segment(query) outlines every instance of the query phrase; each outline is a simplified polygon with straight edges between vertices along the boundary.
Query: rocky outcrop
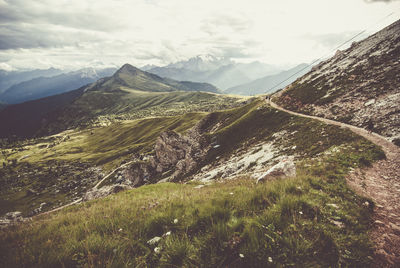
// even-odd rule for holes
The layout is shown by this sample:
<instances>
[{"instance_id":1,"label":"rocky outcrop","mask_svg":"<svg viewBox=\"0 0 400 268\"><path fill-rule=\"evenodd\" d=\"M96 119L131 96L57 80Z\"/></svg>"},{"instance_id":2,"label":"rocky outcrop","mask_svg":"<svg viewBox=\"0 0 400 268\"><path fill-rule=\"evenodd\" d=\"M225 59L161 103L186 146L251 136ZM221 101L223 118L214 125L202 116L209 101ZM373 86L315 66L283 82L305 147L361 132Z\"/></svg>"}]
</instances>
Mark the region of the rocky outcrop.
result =
<instances>
[{"instance_id":1,"label":"rocky outcrop","mask_svg":"<svg viewBox=\"0 0 400 268\"><path fill-rule=\"evenodd\" d=\"M207 131L214 123L215 119L213 114L210 114L203 119L192 128L187 131L186 136L170 130L160 134L155 143L154 150L154 155L150 157L148 163L140 165L131 165L125 172L126 174L130 174L130 178L146 183L147 182L155 182L154 177L158 180L163 179L163 181L172 181L195 170L200 162L205 158L211 146L204 137L203 133Z\"/></svg>"},{"instance_id":2,"label":"rocky outcrop","mask_svg":"<svg viewBox=\"0 0 400 268\"><path fill-rule=\"evenodd\" d=\"M257 178L257 183L267 181L268 179L280 177L294 177L296 174L296 167L292 157L290 157L284 159L277 164L275 165L263 174Z\"/></svg>"},{"instance_id":3,"label":"rocky outcrop","mask_svg":"<svg viewBox=\"0 0 400 268\"><path fill-rule=\"evenodd\" d=\"M22 215L22 213L18 211L13 211L15 212L10 212L6 213L4 217L0 217L0 228L3 228L17 223L22 222L26 220Z\"/></svg>"},{"instance_id":4,"label":"rocky outcrop","mask_svg":"<svg viewBox=\"0 0 400 268\"><path fill-rule=\"evenodd\" d=\"M186 136L173 131L166 131L160 134L155 143L153 156L148 157L148 162L143 157L139 156L137 161L131 164L122 170L118 171L115 176L114 184L110 186L106 186L99 188L93 188L84 195L83 201L104 197L122 190L128 189L149 183L155 183L159 181L173 181L195 170L200 162L205 158L210 147L206 140L202 135L212 124L212 120L213 116L207 116L192 128L188 130Z\"/></svg>"},{"instance_id":5,"label":"rocky outcrop","mask_svg":"<svg viewBox=\"0 0 400 268\"><path fill-rule=\"evenodd\" d=\"M127 185L112 185L110 186L106 186L99 188L94 188L84 194L82 201L87 201L99 198L102 198L107 196L111 194L117 193L122 191L131 189L133 188Z\"/></svg>"},{"instance_id":6,"label":"rocky outcrop","mask_svg":"<svg viewBox=\"0 0 400 268\"><path fill-rule=\"evenodd\" d=\"M155 172L159 174L170 170L174 170L170 177L172 180L190 172L196 168L198 164L205 156L209 148L205 145L206 143L204 139L199 132L193 129L185 136L172 131L167 131L162 133L157 140L155 146L155 155L151 160L151 165L155 170Z\"/></svg>"}]
</instances>

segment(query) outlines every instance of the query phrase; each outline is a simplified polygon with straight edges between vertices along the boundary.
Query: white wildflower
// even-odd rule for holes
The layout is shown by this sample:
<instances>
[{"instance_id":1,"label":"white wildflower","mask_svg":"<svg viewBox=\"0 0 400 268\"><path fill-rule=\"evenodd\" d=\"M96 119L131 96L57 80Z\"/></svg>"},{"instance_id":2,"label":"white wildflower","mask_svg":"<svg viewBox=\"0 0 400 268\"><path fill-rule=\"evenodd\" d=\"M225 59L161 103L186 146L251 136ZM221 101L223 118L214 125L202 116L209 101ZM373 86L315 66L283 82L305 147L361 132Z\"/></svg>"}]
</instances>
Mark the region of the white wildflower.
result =
<instances>
[{"instance_id":1,"label":"white wildflower","mask_svg":"<svg viewBox=\"0 0 400 268\"><path fill-rule=\"evenodd\" d=\"M157 244L161 239L161 237L155 236L155 237L147 241L147 244L152 245Z\"/></svg>"}]
</instances>

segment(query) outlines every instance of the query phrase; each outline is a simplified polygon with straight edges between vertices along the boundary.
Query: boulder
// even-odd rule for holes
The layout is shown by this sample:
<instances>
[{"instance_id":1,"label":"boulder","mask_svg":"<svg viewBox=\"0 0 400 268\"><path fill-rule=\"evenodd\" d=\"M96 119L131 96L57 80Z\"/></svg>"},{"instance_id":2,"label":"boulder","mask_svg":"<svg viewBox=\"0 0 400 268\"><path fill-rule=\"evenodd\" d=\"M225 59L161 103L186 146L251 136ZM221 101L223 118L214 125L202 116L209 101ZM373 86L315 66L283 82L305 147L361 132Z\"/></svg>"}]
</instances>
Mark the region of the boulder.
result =
<instances>
[{"instance_id":1,"label":"boulder","mask_svg":"<svg viewBox=\"0 0 400 268\"><path fill-rule=\"evenodd\" d=\"M15 212L9 212L5 214L5 218L9 220L16 221L20 219L22 219L22 213L18 211L13 211Z\"/></svg>"},{"instance_id":2,"label":"boulder","mask_svg":"<svg viewBox=\"0 0 400 268\"><path fill-rule=\"evenodd\" d=\"M130 186L121 184L116 184L118 185L105 186L99 189L95 188L85 193L84 198L83 196L83 201L87 201L100 198L105 197L111 194L120 192L121 191L132 189Z\"/></svg>"},{"instance_id":3,"label":"boulder","mask_svg":"<svg viewBox=\"0 0 400 268\"><path fill-rule=\"evenodd\" d=\"M11 225L13 225L20 222L25 221L25 218L22 217L22 213L18 211L13 211L15 212L9 212L4 215L4 217L0 217L0 228L5 228Z\"/></svg>"},{"instance_id":4,"label":"boulder","mask_svg":"<svg viewBox=\"0 0 400 268\"><path fill-rule=\"evenodd\" d=\"M277 164L272 167L267 171L263 174L257 178L257 183L265 181L270 178L283 177L292 177L296 175L296 167L292 157L290 158L286 158L281 161Z\"/></svg>"}]
</instances>

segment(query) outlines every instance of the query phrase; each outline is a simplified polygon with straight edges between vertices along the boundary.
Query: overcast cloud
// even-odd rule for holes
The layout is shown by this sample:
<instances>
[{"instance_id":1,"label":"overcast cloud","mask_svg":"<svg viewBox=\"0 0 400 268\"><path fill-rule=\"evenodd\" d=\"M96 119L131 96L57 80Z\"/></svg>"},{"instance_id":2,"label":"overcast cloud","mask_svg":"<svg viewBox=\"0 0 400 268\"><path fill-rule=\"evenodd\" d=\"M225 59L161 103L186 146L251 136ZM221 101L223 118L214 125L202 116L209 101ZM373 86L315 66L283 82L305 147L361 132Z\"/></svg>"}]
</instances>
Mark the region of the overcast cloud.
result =
<instances>
[{"instance_id":1,"label":"overcast cloud","mask_svg":"<svg viewBox=\"0 0 400 268\"><path fill-rule=\"evenodd\" d=\"M210 54L232 58L238 61L247 61L258 60L275 65L290 65L311 61L325 54L344 41L362 30L368 29L368 35L399 19L400 1L356 0L282 0L278 1L256 0L237 1L231 0L97 0L0 0L0 69L47 68L51 67L73 69L89 66L118 66L127 62L139 66L147 64L165 64L202 54ZM385 17L392 12L396 12L386 19Z\"/></svg>"}]
</instances>

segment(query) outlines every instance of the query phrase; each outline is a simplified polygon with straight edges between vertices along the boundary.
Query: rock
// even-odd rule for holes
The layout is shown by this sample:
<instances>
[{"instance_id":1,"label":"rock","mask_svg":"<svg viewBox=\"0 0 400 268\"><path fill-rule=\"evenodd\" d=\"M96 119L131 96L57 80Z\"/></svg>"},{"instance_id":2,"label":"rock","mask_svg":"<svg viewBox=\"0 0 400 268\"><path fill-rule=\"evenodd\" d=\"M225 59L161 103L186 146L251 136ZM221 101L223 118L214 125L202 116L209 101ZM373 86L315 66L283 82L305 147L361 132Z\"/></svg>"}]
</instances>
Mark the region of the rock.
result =
<instances>
[{"instance_id":1,"label":"rock","mask_svg":"<svg viewBox=\"0 0 400 268\"><path fill-rule=\"evenodd\" d=\"M269 178L280 177L291 177L296 175L296 167L292 157L283 160L271 168L257 179L257 183L264 181L265 181Z\"/></svg>"},{"instance_id":2,"label":"rock","mask_svg":"<svg viewBox=\"0 0 400 268\"><path fill-rule=\"evenodd\" d=\"M369 106L373 104L375 104L376 100L375 99L371 99L369 100L363 104L365 105L363 106Z\"/></svg>"},{"instance_id":3,"label":"rock","mask_svg":"<svg viewBox=\"0 0 400 268\"><path fill-rule=\"evenodd\" d=\"M23 216L22 218L22 213L18 211L13 211L15 212L9 212L4 215L4 217L0 217L0 228L5 228L8 226L21 222L26 220Z\"/></svg>"},{"instance_id":4,"label":"rock","mask_svg":"<svg viewBox=\"0 0 400 268\"><path fill-rule=\"evenodd\" d=\"M344 226L345 225L341 222L334 220L330 221L335 225L339 227L339 228L343 228Z\"/></svg>"},{"instance_id":5,"label":"rock","mask_svg":"<svg viewBox=\"0 0 400 268\"><path fill-rule=\"evenodd\" d=\"M156 141L155 148L155 157L151 160L153 168L155 169L156 173L162 173L171 170L175 170L171 177L172 180L185 174L188 173L196 168L198 163L205 157L210 147L206 142L205 138L201 136L201 121L200 123L187 132L189 133L184 136L173 131L162 132Z\"/></svg>"},{"instance_id":6,"label":"rock","mask_svg":"<svg viewBox=\"0 0 400 268\"><path fill-rule=\"evenodd\" d=\"M83 197L83 201L87 201L104 197L114 193L117 193L121 191L132 189L133 188L127 185L119 184L117 185L105 186L99 189L95 188L85 193L85 194Z\"/></svg>"},{"instance_id":7,"label":"rock","mask_svg":"<svg viewBox=\"0 0 400 268\"><path fill-rule=\"evenodd\" d=\"M120 184L124 181L124 178L122 176L118 176L118 177L115 182L115 183Z\"/></svg>"},{"instance_id":8,"label":"rock","mask_svg":"<svg viewBox=\"0 0 400 268\"><path fill-rule=\"evenodd\" d=\"M5 214L5 218L9 220L13 220L14 221L22 218L22 212L16 211L12 212L9 212Z\"/></svg>"},{"instance_id":9,"label":"rock","mask_svg":"<svg viewBox=\"0 0 400 268\"><path fill-rule=\"evenodd\" d=\"M390 226L394 234L395 233L396 235L400 235L400 226L396 225L397 224L390 223Z\"/></svg>"},{"instance_id":10,"label":"rock","mask_svg":"<svg viewBox=\"0 0 400 268\"><path fill-rule=\"evenodd\" d=\"M171 235L171 231L166 232L164 235L163 233L163 237L165 237Z\"/></svg>"},{"instance_id":11,"label":"rock","mask_svg":"<svg viewBox=\"0 0 400 268\"><path fill-rule=\"evenodd\" d=\"M325 205L335 208L336 209L340 208L339 207L339 206L335 204L330 203L328 204Z\"/></svg>"},{"instance_id":12,"label":"rock","mask_svg":"<svg viewBox=\"0 0 400 268\"><path fill-rule=\"evenodd\" d=\"M122 179L119 183L131 186L132 187L136 187L141 185L148 181L148 179L156 175L155 169L152 167L151 163L147 163L139 162L138 163L134 163L132 164L124 170L123 170L121 174Z\"/></svg>"}]
</instances>

